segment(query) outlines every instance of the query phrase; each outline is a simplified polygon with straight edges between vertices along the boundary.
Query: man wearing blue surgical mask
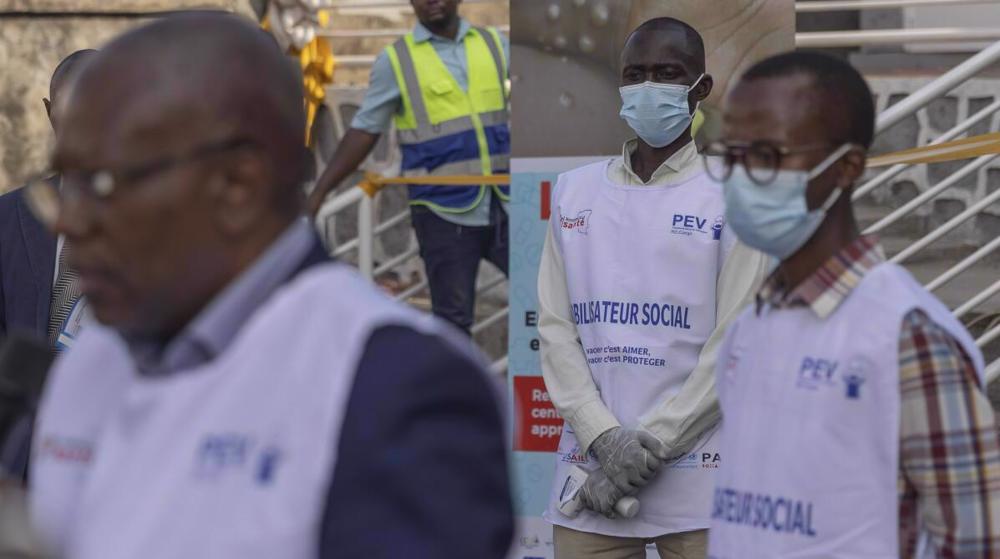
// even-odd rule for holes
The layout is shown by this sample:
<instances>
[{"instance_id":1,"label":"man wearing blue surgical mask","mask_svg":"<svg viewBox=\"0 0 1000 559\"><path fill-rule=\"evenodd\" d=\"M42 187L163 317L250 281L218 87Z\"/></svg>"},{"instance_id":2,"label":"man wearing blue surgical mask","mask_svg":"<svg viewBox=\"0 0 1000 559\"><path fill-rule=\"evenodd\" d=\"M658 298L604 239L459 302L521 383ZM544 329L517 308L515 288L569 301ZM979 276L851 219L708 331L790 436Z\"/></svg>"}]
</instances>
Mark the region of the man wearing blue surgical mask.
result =
<instances>
[{"instance_id":1,"label":"man wearing blue surgical mask","mask_svg":"<svg viewBox=\"0 0 1000 559\"><path fill-rule=\"evenodd\" d=\"M727 224L745 242L781 262L759 291L756 302L731 325L718 358L717 383L722 412L721 452L724 457L713 498L710 554L720 559L751 557L932 557L991 558L1000 556L1000 447L992 408L983 390L983 357L970 335L952 313L900 267L887 262L876 238L860 235L850 202L854 184L863 174L875 124L871 93L861 75L846 62L818 53L796 52L770 58L750 68L731 91L726 105L723 140L706 148L706 154L720 156L708 168L725 185Z\"/></svg>"},{"instance_id":2,"label":"man wearing blue surgical mask","mask_svg":"<svg viewBox=\"0 0 1000 559\"><path fill-rule=\"evenodd\" d=\"M713 374L717 348L725 327L749 301L766 272L766 257L739 244L725 223L722 188L705 174L690 129L697 104L710 96L713 80L706 70L703 38L689 24L668 17L643 22L626 40L621 59L621 116L638 136L626 142L621 156L561 174L553 192L551 221L540 265L538 287L542 370L550 397L566 422L559 448L554 487L546 517L554 526L555 557L611 559L643 556L646 544L654 543L662 557L697 559L704 558L714 471L727 458L717 453L714 432L719 416ZM575 465L590 473L581 493L586 510L569 517L559 507L565 482ZM630 518L615 517L615 503L625 496L636 496L640 502L638 514Z\"/></svg>"}]
</instances>

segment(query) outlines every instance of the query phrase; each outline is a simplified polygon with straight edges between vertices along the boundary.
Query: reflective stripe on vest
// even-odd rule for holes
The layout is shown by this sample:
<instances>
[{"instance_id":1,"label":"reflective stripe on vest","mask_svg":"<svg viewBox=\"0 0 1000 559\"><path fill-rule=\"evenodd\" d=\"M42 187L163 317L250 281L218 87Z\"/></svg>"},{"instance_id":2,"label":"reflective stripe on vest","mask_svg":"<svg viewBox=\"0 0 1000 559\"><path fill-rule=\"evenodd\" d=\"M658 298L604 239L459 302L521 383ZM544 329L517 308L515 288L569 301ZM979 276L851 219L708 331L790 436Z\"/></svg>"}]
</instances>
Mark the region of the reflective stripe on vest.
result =
<instances>
[{"instance_id":1,"label":"reflective stripe on vest","mask_svg":"<svg viewBox=\"0 0 1000 559\"><path fill-rule=\"evenodd\" d=\"M401 92L403 112L393 117L403 156L402 171L404 176L424 176L464 174L495 174L508 172L510 144L505 79L507 66L496 30L475 27L464 37L468 69L468 91L463 91L436 53L430 42L417 43L410 33L386 49ZM487 184L476 188L447 186L412 185L408 188L412 204L426 205L441 211L454 213L467 211L477 206L487 191ZM509 200L509 187L492 187L501 200Z\"/></svg>"}]
</instances>

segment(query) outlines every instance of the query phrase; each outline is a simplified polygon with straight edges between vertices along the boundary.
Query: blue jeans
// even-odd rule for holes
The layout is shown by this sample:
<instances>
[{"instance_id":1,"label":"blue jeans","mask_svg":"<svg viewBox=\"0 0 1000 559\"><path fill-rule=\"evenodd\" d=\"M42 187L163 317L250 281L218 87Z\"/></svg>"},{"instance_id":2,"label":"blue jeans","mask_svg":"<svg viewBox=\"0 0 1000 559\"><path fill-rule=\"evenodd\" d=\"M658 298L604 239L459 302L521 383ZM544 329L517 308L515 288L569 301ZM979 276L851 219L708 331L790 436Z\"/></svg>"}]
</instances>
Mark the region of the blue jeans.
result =
<instances>
[{"instance_id":1,"label":"blue jeans","mask_svg":"<svg viewBox=\"0 0 1000 559\"><path fill-rule=\"evenodd\" d=\"M483 227L470 227L457 225L438 216L428 208L421 206L411 206L411 220L416 234L421 258L424 262L430 291L433 313L469 333L474 320L476 281L480 260L485 259L494 264L507 276L508 270L508 216L494 195L491 199L491 225Z\"/></svg>"}]
</instances>

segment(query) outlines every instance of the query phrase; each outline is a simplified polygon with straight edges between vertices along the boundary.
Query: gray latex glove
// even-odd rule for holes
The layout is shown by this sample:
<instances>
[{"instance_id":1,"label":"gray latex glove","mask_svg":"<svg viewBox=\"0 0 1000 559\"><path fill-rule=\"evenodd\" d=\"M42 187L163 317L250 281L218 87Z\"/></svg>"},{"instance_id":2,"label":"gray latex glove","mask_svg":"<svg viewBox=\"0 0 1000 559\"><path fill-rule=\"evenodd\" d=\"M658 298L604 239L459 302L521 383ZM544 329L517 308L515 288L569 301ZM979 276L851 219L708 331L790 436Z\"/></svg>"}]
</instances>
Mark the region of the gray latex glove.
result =
<instances>
[{"instance_id":1,"label":"gray latex glove","mask_svg":"<svg viewBox=\"0 0 1000 559\"><path fill-rule=\"evenodd\" d=\"M600 468L590 473L580 492L580 498L586 508L603 515L610 519L615 518L614 506L626 493L617 487Z\"/></svg>"},{"instance_id":2,"label":"gray latex glove","mask_svg":"<svg viewBox=\"0 0 1000 559\"><path fill-rule=\"evenodd\" d=\"M592 443L591 447L608 479L622 491L628 494L649 483L653 478L662 461L667 455L668 451L664 444L651 434L643 431L615 427L603 433Z\"/></svg>"}]
</instances>

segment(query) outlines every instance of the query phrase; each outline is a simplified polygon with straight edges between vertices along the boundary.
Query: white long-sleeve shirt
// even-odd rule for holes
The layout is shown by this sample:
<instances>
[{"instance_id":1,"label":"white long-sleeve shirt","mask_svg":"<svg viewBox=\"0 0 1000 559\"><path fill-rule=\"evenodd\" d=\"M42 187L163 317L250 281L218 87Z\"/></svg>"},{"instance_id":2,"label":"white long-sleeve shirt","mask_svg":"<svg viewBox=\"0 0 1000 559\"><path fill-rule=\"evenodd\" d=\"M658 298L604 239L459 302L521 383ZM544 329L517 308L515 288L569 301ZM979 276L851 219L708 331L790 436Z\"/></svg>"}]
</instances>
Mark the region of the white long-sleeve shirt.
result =
<instances>
[{"instance_id":1,"label":"white long-sleeve shirt","mask_svg":"<svg viewBox=\"0 0 1000 559\"><path fill-rule=\"evenodd\" d=\"M584 452L598 436L621 423L604 404L591 374L572 316L563 258L553 238L552 228L548 228L538 273L539 330L542 371L550 398L561 415L573 429ZM665 443L672 456L687 451L704 431L719 420L719 410L715 387L714 369L719 344L728 325L753 298L768 271L767 257L737 242L723 264L717 283L716 327L703 347L696 366L677 394L660 402L639 418L641 425ZM615 183L630 186L663 186L682 183L703 170L694 142L689 143L665 161L652 175L649 182L643 182L631 168L630 156L636 149L637 139L624 143L622 155L609 165L608 178Z\"/></svg>"}]
</instances>

